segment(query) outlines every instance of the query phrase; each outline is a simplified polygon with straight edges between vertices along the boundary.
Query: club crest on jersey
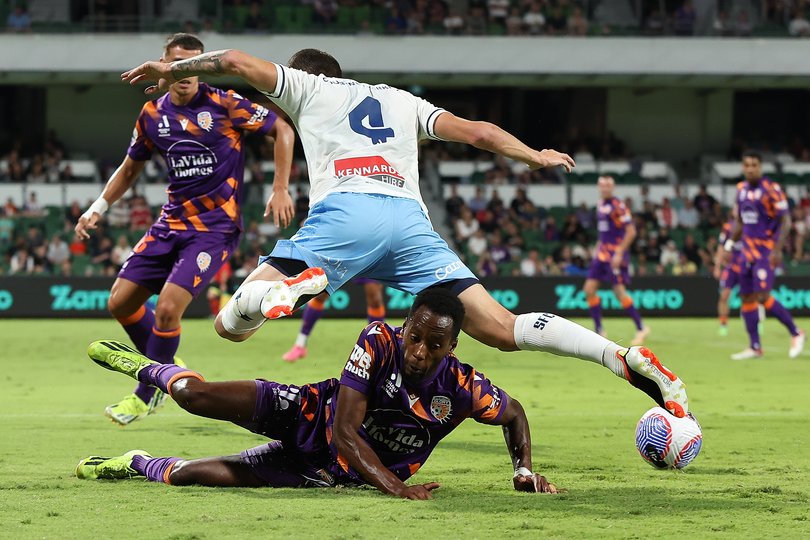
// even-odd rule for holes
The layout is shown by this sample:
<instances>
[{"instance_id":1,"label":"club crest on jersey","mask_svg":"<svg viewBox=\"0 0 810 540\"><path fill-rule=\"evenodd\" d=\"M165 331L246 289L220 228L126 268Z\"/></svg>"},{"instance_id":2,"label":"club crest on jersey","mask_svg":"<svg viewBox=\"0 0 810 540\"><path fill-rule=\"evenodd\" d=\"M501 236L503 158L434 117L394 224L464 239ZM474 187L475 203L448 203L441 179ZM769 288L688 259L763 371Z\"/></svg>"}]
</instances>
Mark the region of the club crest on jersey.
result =
<instances>
[{"instance_id":1,"label":"club crest on jersey","mask_svg":"<svg viewBox=\"0 0 810 540\"><path fill-rule=\"evenodd\" d=\"M197 255L196 262L200 272L205 272L209 269L212 259L211 255L206 252L201 252Z\"/></svg>"},{"instance_id":2,"label":"club crest on jersey","mask_svg":"<svg viewBox=\"0 0 810 540\"><path fill-rule=\"evenodd\" d=\"M431 413L435 419L441 422L445 421L451 415L451 402L449 398L445 396L434 396L431 401L430 408Z\"/></svg>"},{"instance_id":3,"label":"club crest on jersey","mask_svg":"<svg viewBox=\"0 0 810 540\"><path fill-rule=\"evenodd\" d=\"M206 131L210 131L213 126L213 117L209 111L203 111L197 114L197 125L202 129Z\"/></svg>"}]
</instances>

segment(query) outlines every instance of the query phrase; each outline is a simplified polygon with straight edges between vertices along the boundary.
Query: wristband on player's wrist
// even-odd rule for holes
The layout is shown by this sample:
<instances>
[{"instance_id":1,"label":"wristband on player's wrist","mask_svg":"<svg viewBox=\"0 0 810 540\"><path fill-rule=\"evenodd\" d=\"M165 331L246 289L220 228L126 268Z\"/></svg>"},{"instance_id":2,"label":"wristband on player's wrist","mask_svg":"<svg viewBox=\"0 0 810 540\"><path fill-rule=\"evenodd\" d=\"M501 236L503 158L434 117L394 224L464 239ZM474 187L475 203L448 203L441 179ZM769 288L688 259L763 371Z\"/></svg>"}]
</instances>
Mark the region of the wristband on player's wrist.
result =
<instances>
[{"instance_id":1,"label":"wristband on player's wrist","mask_svg":"<svg viewBox=\"0 0 810 540\"><path fill-rule=\"evenodd\" d=\"M99 197L96 201L93 202L85 213L80 216L86 219L90 219L94 213L98 213L100 217L109 209L109 204L103 197Z\"/></svg>"},{"instance_id":2,"label":"wristband on player's wrist","mask_svg":"<svg viewBox=\"0 0 810 540\"><path fill-rule=\"evenodd\" d=\"M732 252L735 242L731 239L727 239L723 245L723 249L728 252Z\"/></svg>"},{"instance_id":3,"label":"wristband on player's wrist","mask_svg":"<svg viewBox=\"0 0 810 540\"><path fill-rule=\"evenodd\" d=\"M515 478L519 476L533 476L533 475L532 471L525 467L520 467L515 469L513 478Z\"/></svg>"}]
</instances>

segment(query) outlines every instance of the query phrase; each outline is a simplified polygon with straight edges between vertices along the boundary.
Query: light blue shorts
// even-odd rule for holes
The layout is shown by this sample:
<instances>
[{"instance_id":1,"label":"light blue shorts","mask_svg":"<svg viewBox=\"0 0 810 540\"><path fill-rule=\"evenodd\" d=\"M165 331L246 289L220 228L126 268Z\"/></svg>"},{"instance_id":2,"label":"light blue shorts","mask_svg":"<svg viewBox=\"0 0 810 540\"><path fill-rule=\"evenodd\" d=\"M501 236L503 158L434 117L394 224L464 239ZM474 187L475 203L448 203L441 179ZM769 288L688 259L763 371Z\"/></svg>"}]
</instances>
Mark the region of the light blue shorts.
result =
<instances>
[{"instance_id":1,"label":"light blue shorts","mask_svg":"<svg viewBox=\"0 0 810 540\"><path fill-rule=\"evenodd\" d=\"M470 278L475 279L474 275L436 232L416 200L383 195L346 192L330 194L312 208L303 226L291 239L278 241L271 254L260 259L260 264L274 257L305 261L308 267L316 266L324 268L329 281L327 292L333 293L354 277L371 278L390 286L415 294L437 283Z\"/></svg>"}]
</instances>

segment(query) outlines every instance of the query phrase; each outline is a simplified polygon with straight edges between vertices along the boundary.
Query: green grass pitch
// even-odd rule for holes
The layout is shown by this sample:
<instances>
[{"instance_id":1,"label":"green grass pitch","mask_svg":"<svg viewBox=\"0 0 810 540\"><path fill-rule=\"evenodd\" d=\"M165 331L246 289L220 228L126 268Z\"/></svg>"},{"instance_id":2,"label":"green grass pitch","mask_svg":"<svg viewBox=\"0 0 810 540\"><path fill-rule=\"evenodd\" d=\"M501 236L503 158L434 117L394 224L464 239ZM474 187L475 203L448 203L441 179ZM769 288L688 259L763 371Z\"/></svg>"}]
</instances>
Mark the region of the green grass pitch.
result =
<instances>
[{"instance_id":1,"label":"green grass pitch","mask_svg":"<svg viewBox=\"0 0 810 540\"><path fill-rule=\"evenodd\" d=\"M727 357L747 344L740 321L733 321L729 337L717 338L715 321L704 319L652 319L651 349L688 383L691 408L702 424L705 444L697 460L683 472L652 470L637 454L633 441L635 423L652 404L645 396L606 370L587 362L535 353L500 353L463 337L457 351L463 361L473 364L524 404L532 427L535 468L568 492L556 496L515 493L511 488L511 468L500 428L467 422L443 442L414 480L443 484L432 501L416 502L389 498L371 489L305 490L178 488L141 481L80 481L73 476L76 462L89 454L116 455L133 448L188 458L235 453L264 440L232 425L190 416L171 402L154 415L123 429L104 418L103 407L123 397L134 385L126 377L101 369L86 358L85 347L93 339L127 337L113 321L2 321L0 435L0 538L171 538L175 539L264 538L507 538L525 534L532 538L702 538L801 538L810 536L810 355L789 361L787 332L769 319L763 341L767 352L764 360L732 363ZM180 356L211 380L263 378L294 383L312 382L338 374L364 322L324 319L310 341L310 357L292 366L279 360L298 330L298 321L279 321L266 326L249 343L233 344L215 337L209 321L185 321ZM632 327L626 319L606 321L612 339L632 337ZM799 324L810 331L810 319Z\"/></svg>"}]
</instances>

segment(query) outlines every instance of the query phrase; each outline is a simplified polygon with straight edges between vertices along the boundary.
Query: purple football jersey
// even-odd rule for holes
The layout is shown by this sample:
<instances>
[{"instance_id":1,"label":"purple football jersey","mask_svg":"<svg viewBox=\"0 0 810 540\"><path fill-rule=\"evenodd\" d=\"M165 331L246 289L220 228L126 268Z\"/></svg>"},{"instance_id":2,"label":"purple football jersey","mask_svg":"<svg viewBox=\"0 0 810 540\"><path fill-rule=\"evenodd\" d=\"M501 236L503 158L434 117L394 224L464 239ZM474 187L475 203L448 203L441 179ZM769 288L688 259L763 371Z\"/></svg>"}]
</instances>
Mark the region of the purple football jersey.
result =
<instances>
[{"instance_id":1,"label":"purple football jersey","mask_svg":"<svg viewBox=\"0 0 810 540\"><path fill-rule=\"evenodd\" d=\"M632 216L623 202L615 197L600 201L597 207L597 223L599 238L599 247L594 259L604 262L609 262L626 234L626 228L632 221ZM629 255L625 253L625 259L629 260Z\"/></svg>"},{"instance_id":2,"label":"purple football jersey","mask_svg":"<svg viewBox=\"0 0 810 540\"><path fill-rule=\"evenodd\" d=\"M736 202L740 220L742 224L742 250L746 260L750 262L768 258L779 237L782 217L788 210L787 200L779 184L767 178L763 178L752 185L749 181L738 182Z\"/></svg>"},{"instance_id":3,"label":"purple football jersey","mask_svg":"<svg viewBox=\"0 0 810 540\"><path fill-rule=\"evenodd\" d=\"M240 208L241 204L244 167L243 137L247 132L268 133L277 117L270 109L253 103L232 91L224 91L200 82L198 94L186 105L180 106L172 104L169 93L145 104L136 122L128 154L131 159L138 161L148 160L155 149L163 156L168 168L168 201L163 207L155 227L183 231L199 231L232 232L242 228Z\"/></svg>"}]
</instances>

